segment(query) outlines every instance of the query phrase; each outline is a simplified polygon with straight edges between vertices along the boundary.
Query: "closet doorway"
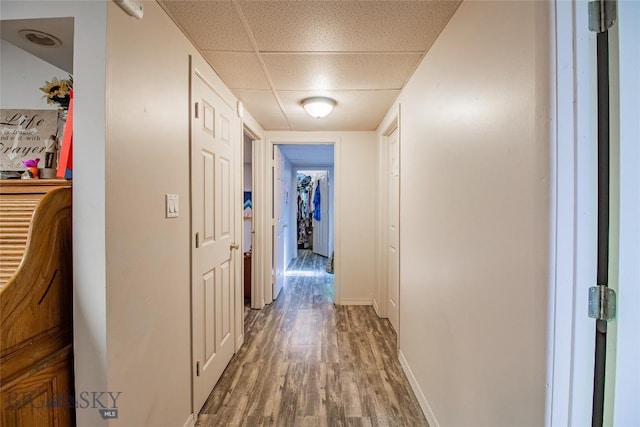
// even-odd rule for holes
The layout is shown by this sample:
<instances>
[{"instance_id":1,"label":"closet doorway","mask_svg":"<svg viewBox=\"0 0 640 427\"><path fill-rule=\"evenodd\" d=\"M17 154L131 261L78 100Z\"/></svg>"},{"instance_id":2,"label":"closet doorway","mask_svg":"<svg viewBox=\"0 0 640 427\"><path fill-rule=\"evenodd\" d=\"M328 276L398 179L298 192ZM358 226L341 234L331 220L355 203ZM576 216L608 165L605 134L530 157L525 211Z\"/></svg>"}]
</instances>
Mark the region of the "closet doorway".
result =
<instances>
[{"instance_id":1,"label":"closet doorway","mask_svg":"<svg viewBox=\"0 0 640 427\"><path fill-rule=\"evenodd\" d=\"M296 170L297 208L296 216L297 220L296 235L298 250L308 250L321 256L329 258L331 254L330 244L329 205L329 170Z\"/></svg>"}]
</instances>

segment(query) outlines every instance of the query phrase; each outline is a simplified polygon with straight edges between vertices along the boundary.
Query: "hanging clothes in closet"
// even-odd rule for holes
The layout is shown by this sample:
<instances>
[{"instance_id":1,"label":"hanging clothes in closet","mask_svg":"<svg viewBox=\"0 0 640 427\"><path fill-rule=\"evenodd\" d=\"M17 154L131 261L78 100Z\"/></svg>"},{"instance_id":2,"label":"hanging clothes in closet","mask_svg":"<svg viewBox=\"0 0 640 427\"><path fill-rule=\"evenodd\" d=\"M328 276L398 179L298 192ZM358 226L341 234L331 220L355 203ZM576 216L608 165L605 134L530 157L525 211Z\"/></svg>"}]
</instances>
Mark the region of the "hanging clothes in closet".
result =
<instances>
[{"instance_id":1,"label":"hanging clothes in closet","mask_svg":"<svg viewBox=\"0 0 640 427\"><path fill-rule=\"evenodd\" d=\"M320 180L317 180L315 187L313 201L314 204L313 217L316 221L321 221L321 208L320 203L321 205L320 186Z\"/></svg>"},{"instance_id":2,"label":"hanging clothes in closet","mask_svg":"<svg viewBox=\"0 0 640 427\"><path fill-rule=\"evenodd\" d=\"M312 222L313 212L311 195L313 191L313 182L311 176L299 173L298 172L297 177L298 207L297 219L298 229L298 249L312 249L313 240L312 236L313 230Z\"/></svg>"}]
</instances>

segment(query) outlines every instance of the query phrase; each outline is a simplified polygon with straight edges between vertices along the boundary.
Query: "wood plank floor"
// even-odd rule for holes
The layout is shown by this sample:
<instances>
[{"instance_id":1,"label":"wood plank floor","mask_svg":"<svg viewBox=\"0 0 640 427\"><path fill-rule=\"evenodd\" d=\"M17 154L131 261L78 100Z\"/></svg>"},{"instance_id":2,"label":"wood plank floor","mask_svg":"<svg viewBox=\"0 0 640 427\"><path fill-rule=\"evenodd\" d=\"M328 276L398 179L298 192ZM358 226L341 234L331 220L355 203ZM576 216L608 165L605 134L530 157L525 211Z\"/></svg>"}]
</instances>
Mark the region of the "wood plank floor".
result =
<instances>
[{"instance_id":1,"label":"wood plank floor","mask_svg":"<svg viewBox=\"0 0 640 427\"><path fill-rule=\"evenodd\" d=\"M252 310L247 313L245 323L245 343L232 360L206 402L198 419L196 426L428 426L397 359L395 348L395 335L387 319L379 319L371 306L334 306L332 302L333 276L324 271L327 259L306 251L299 251L299 257L289 266L284 287L277 301L261 310Z\"/></svg>"}]
</instances>

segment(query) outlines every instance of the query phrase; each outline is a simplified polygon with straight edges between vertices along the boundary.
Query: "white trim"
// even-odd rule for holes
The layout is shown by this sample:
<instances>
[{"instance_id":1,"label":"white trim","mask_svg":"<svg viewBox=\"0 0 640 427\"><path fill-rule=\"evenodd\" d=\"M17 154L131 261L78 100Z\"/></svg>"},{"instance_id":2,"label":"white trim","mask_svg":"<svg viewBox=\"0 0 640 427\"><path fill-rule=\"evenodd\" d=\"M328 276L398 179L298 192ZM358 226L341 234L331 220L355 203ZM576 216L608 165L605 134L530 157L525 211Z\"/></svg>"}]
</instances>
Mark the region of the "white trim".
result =
<instances>
[{"instance_id":1,"label":"white trim","mask_svg":"<svg viewBox=\"0 0 640 427\"><path fill-rule=\"evenodd\" d=\"M271 215L273 202L272 191L273 186L271 170L273 145L278 145L297 144L295 145L331 144L334 148L333 179L334 203L333 209L334 229L334 304L342 304L340 298L341 286L341 262L340 258L341 220L341 205L340 201L341 193L341 138L336 136L318 137L303 137L291 135L283 136L270 136L267 132L264 147L267 152L262 160L263 170L261 176L263 177L261 191L261 200L265 200L259 213L263 216L263 220L255 225L261 229L256 229L256 237L259 233L263 238L260 247L264 254L262 266L262 276L265 280L264 284L265 294L264 292L265 303L270 304L274 299L272 294L271 277L273 250L273 240L271 231L272 223ZM321 167L325 169L329 166L325 165ZM367 304L371 306L371 301Z\"/></svg>"},{"instance_id":2,"label":"white trim","mask_svg":"<svg viewBox=\"0 0 640 427\"><path fill-rule=\"evenodd\" d=\"M375 311L378 316L378 317L383 318L380 314L380 313L379 309L378 304L375 298L372 299L372 304Z\"/></svg>"},{"instance_id":3,"label":"white trim","mask_svg":"<svg viewBox=\"0 0 640 427\"><path fill-rule=\"evenodd\" d=\"M259 148L263 146L263 140L262 131L259 125L245 112L245 120L242 124L243 136L242 142L243 152L242 157L244 160L244 139L245 133L251 140L251 156L252 160L251 167L251 183L253 203L254 207L258 205L261 201L257 199L255 188L257 186L256 177L260 177L261 166L260 162L255 160L261 156L258 154ZM260 236L255 233L251 236L252 257L251 260L251 300L250 304L252 309L262 309L264 306L263 288L260 274L256 274L259 270L257 267L261 265L262 256L261 249L259 244ZM252 228L255 232L257 223L261 217L254 208L252 222ZM246 188L244 181L244 172L241 177L243 182L242 189ZM244 279L244 262L243 264L243 277ZM260 129L260 132L256 131L256 127ZM245 241L244 234L241 241Z\"/></svg>"},{"instance_id":4,"label":"white trim","mask_svg":"<svg viewBox=\"0 0 640 427\"><path fill-rule=\"evenodd\" d=\"M377 258L377 270L375 288L373 300L377 315L382 318L388 318L388 300L387 265L387 207L388 184L387 179L388 138L394 130L398 129L398 144L400 144L400 104L396 103L391 108L384 119L379 126L377 131L378 143L378 186L379 190L376 194L377 198L376 234ZM400 307L398 304L398 316ZM398 330L399 328L399 318L398 320ZM397 331L399 338L399 331Z\"/></svg>"},{"instance_id":5,"label":"white trim","mask_svg":"<svg viewBox=\"0 0 640 427\"><path fill-rule=\"evenodd\" d=\"M398 352L398 358L405 374L424 414L430 427L440 427L435 415L422 390L401 349Z\"/></svg>"},{"instance_id":6,"label":"white trim","mask_svg":"<svg viewBox=\"0 0 640 427\"><path fill-rule=\"evenodd\" d=\"M548 329L547 384L549 384L545 404L545 426L562 425L569 425L570 392L573 324L574 274L575 258L573 248L575 237L574 215L576 202L575 197L574 178L575 174L574 145L575 137L572 124L574 113L572 101L574 88L573 81L574 66L573 57L573 5L569 2L555 2L551 12L550 31L552 35L551 54L551 125L550 146L551 162L550 233L549 274Z\"/></svg>"},{"instance_id":7,"label":"white trim","mask_svg":"<svg viewBox=\"0 0 640 427\"><path fill-rule=\"evenodd\" d=\"M266 305L267 301L265 293L267 288L271 289L270 281L265 282L264 266L265 264L265 232L263 232L267 226L267 221L264 217L267 215L266 202L267 196L265 192L264 176L266 175L265 167L266 161L264 137L263 139L252 143L253 156L252 159L252 176L253 182L252 186L254 239L253 244L256 250L252 257L252 292L255 291L256 296L252 303L252 308L261 309Z\"/></svg>"},{"instance_id":8,"label":"white trim","mask_svg":"<svg viewBox=\"0 0 640 427\"><path fill-rule=\"evenodd\" d=\"M545 404L545 426L590 425L593 385L594 341L594 321L587 316L587 303L588 288L596 283L594 267L596 262L595 236L596 198L594 186L596 181L595 108L594 104L595 35L588 30L587 3L574 0L570 2L555 0L549 13L551 36L551 108L550 139L551 181L550 268L549 273L547 385Z\"/></svg>"},{"instance_id":9,"label":"white trim","mask_svg":"<svg viewBox=\"0 0 640 427\"><path fill-rule=\"evenodd\" d=\"M183 427L194 427L195 425L195 418L193 413L189 415L189 416L185 423L184 422Z\"/></svg>"},{"instance_id":10,"label":"white trim","mask_svg":"<svg viewBox=\"0 0 640 427\"><path fill-rule=\"evenodd\" d=\"M338 305L372 305L373 300L370 298L354 298L352 299L342 299L341 298L340 303L335 303Z\"/></svg>"}]
</instances>

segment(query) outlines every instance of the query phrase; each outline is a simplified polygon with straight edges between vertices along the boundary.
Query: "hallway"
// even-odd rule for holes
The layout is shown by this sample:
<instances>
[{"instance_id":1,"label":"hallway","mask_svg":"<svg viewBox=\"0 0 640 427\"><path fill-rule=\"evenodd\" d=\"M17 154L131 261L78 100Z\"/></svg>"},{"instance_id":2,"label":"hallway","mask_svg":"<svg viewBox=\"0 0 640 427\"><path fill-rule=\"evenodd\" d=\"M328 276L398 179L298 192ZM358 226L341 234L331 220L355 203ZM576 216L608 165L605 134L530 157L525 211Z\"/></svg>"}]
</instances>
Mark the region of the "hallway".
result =
<instances>
[{"instance_id":1,"label":"hallway","mask_svg":"<svg viewBox=\"0 0 640 427\"><path fill-rule=\"evenodd\" d=\"M327 259L307 251L299 251L299 257L292 262L287 271L284 288L278 299L260 311L252 310L247 314L245 324L245 343L232 360L205 404L198 420L197 426L257 426L268 425L291 426L336 426L340 425L361 426L418 426L427 424L395 354L395 336L387 320L378 318L371 306L336 306L332 304L333 276L324 272Z\"/></svg>"}]
</instances>

